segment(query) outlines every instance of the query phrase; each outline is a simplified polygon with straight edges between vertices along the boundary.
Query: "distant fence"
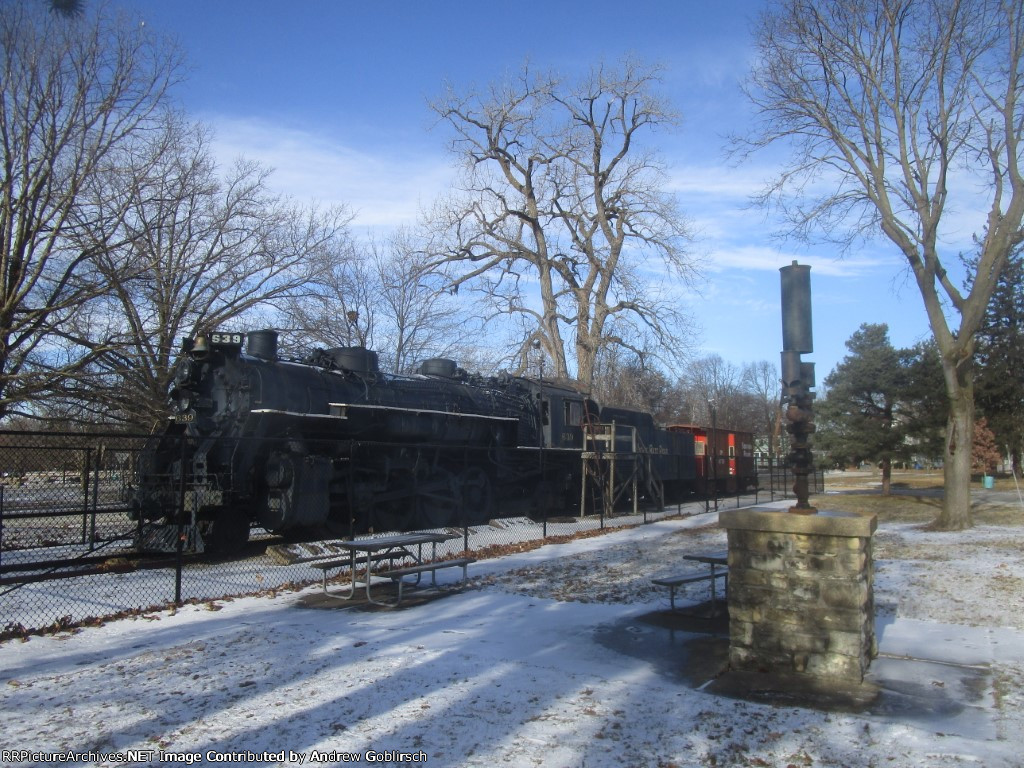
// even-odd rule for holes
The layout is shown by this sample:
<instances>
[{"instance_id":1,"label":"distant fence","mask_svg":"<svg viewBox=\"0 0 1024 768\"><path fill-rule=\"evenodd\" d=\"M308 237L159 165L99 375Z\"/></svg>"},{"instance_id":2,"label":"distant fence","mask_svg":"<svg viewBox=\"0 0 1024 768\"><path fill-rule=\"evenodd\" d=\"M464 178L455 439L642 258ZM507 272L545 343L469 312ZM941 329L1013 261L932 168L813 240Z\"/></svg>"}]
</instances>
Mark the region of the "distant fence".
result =
<instances>
[{"instance_id":1,"label":"distant fence","mask_svg":"<svg viewBox=\"0 0 1024 768\"><path fill-rule=\"evenodd\" d=\"M265 551L280 538L253 527L249 546L235 556L198 555L182 550L162 553L142 550L137 543L144 540L143 521L130 518L128 499L138 457L151 437L143 435L14 432L0 431L0 638L48 628L59 628L128 612L303 585L318 581L321 573L304 564L283 565ZM500 553L507 547L596 529L646 523L674 515L686 515L791 497L792 476L785 468L771 467L760 473L757 492L709 499L696 499L616 515L554 515L536 520L513 514L496 498L493 519L488 525L444 526L462 535L439 548L439 556L468 550ZM813 480L814 493L824 489L820 471Z\"/></svg>"},{"instance_id":2,"label":"distant fence","mask_svg":"<svg viewBox=\"0 0 1024 768\"><path fill-rule=\"evenodd\" d=\"M758 486L762 496L767 496L769 501L794 497L793 486L795 477L786 463L775 460L766 460L757 463ZM816 469L808 479L808 489L811 494L819 494L824 492L824 470Z\"/></svg>"}]
</instances>

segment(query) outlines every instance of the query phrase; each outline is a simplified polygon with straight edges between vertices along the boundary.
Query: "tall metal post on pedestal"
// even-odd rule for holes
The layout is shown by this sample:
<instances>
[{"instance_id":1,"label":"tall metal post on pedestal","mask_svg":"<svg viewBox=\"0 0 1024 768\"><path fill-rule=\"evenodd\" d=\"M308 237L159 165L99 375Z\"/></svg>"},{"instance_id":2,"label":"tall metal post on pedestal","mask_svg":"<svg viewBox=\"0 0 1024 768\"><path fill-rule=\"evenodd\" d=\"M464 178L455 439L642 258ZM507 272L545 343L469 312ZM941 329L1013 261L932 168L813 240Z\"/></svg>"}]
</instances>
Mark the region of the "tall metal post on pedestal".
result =
<instances>
[{"instance_id":1,"label":"tall metal post on pedestal","mask_svg":"<svg viewBox=\"0 0 1024 768\"><path fill-rule=\"evenodd\" d=\"M814 364L801 361L801 355L812 352L810 285L809 266L794 264L781 269L783 336L782 366L783 396L791 442L788 460L795 477L796 504L787 511L771 507L724 510L718 519L728 533L729 564L730 669L748 690L773 690L774 683L768 678L796 676L801 689L814 689L820 679L831 689L830 678L861 685L871 660L878 654L874 619L872 537L878 523L875 515L831 510L819 512L808 503L808 476L814 471L809 437L814 431L813 407ZM791 681L779 685L778 691L795 691Z\"/></svg>"},{"instance_id":2,"label":"tall metal post on pedestal","mask_svg":"<svg viewBox=\"0 0 1024 768\"><path fill-rule=\"evenodd\" d=\"M786 407L787 430L791 436L791 447L788 462L795 478L793 489L797 502L788 511L799 514L813 514L818 511L808 503L809 491L808 476L813 473L813 458L810 446L810 436L815 430L813 411L814 363L801 361L801 354L814 352L811 317L810 265L799 265L795 260L791 265L780 269L783 341L781 357L783 403Z\"/></svg>"}]
</instances>

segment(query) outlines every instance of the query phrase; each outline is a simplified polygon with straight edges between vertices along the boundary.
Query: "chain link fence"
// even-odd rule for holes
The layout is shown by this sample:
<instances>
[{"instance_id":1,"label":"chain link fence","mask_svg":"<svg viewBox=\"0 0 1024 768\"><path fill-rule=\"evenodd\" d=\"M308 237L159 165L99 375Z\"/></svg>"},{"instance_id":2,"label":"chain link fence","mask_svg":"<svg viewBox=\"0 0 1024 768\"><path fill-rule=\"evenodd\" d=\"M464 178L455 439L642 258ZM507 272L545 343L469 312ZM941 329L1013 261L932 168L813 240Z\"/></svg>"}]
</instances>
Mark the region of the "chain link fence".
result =
<instances>
[{"instance_id":1,"label":"chain link fence","mask_svg":"<svg viewBox=\"0 0 1024 768\"><path fill-rule=\"evenodd\" d=\"M287 540L254 526L243 549L230 555L191 551L196 540L189 511L204 504L180 483L176 520L160 527L131 514L130 498L136 485L136 466L154 437L138 435L0 432L0 637L18 636L27 632L54 629L180 603L301 587L321 580L322 573L303 562L289 562L278 553ZM662 507L641 504L624 512L586 514L530 514L529 494L495 494L488 501L488 519L468 526L451 498L436 490L425 495L436 500L417 521L422 530L442 530L459 535L438 547L438 556L445 557L471 552L479 556L497 555L537 543L576 536L582 532L648 523L669 517L694 515L732 506L761 503L791 496L792 475L784 468L769 466L759 473L759 488L754 492L725 497L687 500ZM380 505L372 528L377 534L397 529L392 524L411 520L400 513L409 500L399 495L393 504ZM345 493L351 503L353 488L336 487L318 503L330 503L333 496ZM371 534L366 530L334 530L335 539ZM815 492L823 491L823 476L818 472L814 479ZM366 445L353 446L352 457L370 449ZM180 445L170 444L168 453L180 452ZM308 511L312 518L322 517L315 508Z\"/></svg>"}]
</instances>

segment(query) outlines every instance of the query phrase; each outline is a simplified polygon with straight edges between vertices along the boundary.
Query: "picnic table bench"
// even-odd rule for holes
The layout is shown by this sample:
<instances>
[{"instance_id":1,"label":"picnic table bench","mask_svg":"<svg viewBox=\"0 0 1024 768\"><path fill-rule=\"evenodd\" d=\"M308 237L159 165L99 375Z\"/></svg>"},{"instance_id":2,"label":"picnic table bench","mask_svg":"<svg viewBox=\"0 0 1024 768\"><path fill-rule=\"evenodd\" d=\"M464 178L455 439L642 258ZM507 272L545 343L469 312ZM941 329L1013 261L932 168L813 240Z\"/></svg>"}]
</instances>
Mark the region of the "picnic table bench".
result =
<instances>
[{"instance_id":1,"label":"picnic table bench","mask_svg":"<svg viewBox=\"0 0 1024 768\"><path fill-rule=\"evenodd\" d=\"M398 598L395 605L401 602L403 594L403 586L406 582L404 577L413 575L417 576L417 585L423 573L431 572L431 586L436 587L436 570L451 567L462 567L462 584L467 580L467 566L477 561L473 557L463 557L452 559L419 564L385 571L377 572L377 576L390 579L398 584Z\"/></svg>"},{"instance_id":2,"label":"picnic table bench","mask_svg":"<svg viewBox=\"0 0 1024 768\"><path fill-rule=\"evenodd\" d=\"M333 542L334 546L347 551L347 556L311 561L307 564L322 571L324 594L332 598L348 600L354 597L358 584L364 584L366 597L369 603L395 608L402 601L406 576L416 576L415 584L419 584L423 573L431 573L431 585L437 587L436 571L444 568L461 566L463 570L463 583L467 576L467 566L476 559L467 557L436 561L436 544L459 537L451 533L415 532L410 533ZM371 588L374 576L389 579L398 584L398 599L393 603L373 598ZM348 567L351 579L346 592L330 591L327 585L329 571ZM387 561L393 562L411 560L413 564L374 572L371 568L372 564ZM431 562L426 562L423 556L423 544L431 544ZM358 565L367 565L363 579L359 578Z\"/></svg>"},{"instance_id":3,"label":"picnic table bench","mask_svg":"<svg viewBox=\"0 0 1024 768\"><path fill-rule=\"evenodd\" d=\"M728 595L728 551L717 551L710 553L700 553L684 555L682 559L710 565L709 571L696 573L690 572L672 576L652 579L652 584L669 587L670 593L670 600L671 610L675 611L675 595L678 588L686 584L704 581L709 581L711 588L711 612L713 616L717 609L716 580L720 578L724 579L724 592Z\"/></svg>"},{"instance_id":4,"label":"picnic table bench","mask_svg":"<svg viewBox=\"0 0 1024 768\"><path fill-rule=\"evenodd\" d=\"M383 562L392 562L406 560L409 556L407 552L391 551L357 556L353 559L350 553L327 559L310 560L302 561L311 567L322 571L324 591L327 592L327 584L328 572L334 569L365 565L369 566Z\"/></svg>"}]
</instances>

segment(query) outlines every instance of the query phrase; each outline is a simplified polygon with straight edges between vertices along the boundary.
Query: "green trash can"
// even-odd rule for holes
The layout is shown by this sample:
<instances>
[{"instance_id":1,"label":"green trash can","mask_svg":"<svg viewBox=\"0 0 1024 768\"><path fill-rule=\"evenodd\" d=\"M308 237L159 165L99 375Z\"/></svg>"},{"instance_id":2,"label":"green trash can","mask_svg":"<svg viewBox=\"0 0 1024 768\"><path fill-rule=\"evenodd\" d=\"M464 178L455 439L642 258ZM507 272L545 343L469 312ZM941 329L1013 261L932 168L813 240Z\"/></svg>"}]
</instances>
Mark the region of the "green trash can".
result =
<instances>
[{"instance_id":1,"label":"green trash can","mask_svg":"<svg viewBox=\"0 0 1024 768\"><path fill-rule=\"evenodd\" d=\"M986 489L992 489L994 486L994 477L986 475L983 478L983 487Z\"/></svg>"}]
</instances>

